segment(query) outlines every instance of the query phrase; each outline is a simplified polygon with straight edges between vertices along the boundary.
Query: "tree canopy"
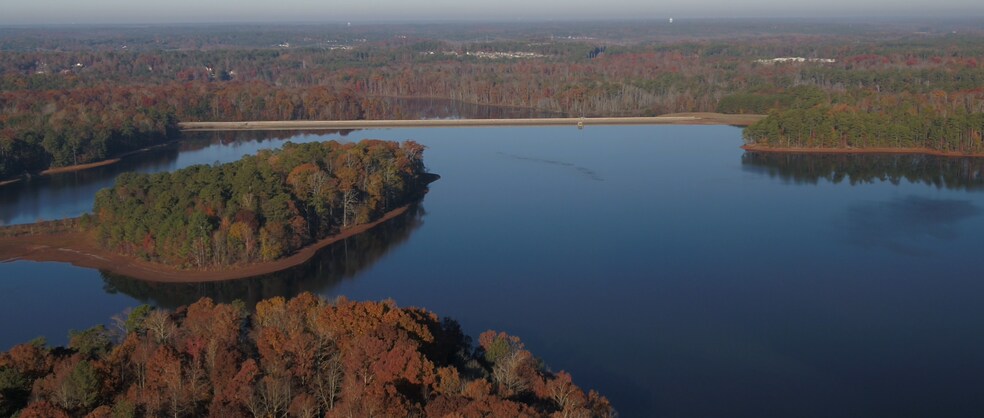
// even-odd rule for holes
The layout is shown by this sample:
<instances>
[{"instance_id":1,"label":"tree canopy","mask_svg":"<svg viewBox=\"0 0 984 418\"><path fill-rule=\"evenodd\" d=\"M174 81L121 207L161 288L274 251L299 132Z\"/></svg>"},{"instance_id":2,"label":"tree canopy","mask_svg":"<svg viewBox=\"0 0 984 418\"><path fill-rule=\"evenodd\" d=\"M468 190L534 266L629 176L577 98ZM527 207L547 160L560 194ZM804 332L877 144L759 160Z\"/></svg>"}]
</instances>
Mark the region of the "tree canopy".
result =
<instances>
[{"instance_id":1,"label":"tree canopy","mask_svg":"<svg viewBox=\"0 0 984 418\"><path fill-rule=\"evenodd\" d=\"M42 340L20 345L0 355L0 413L25 418L82 417L363 417L456 416L565 417L608 418L616 416L607 399L593 391L586 393L574 384L569 373L549 371L516 337L491 331L481 334L477 348L454 321L417 308L399 308L392 302L354 302L341 298L333 302L305 293L289 300L275 298L261 301L251 313L241 303L217 304L206 298L172 311L140 308L118 318L119 327L110 330L100 327L74 334L69 347L49 348Z\"/></svg>"},{"instance_id":2,"label":"tree canopy","mask_svg":"<svg viewBox=\"0 0 984 418\"><path fill-rule=\"evenodd\" d=\"M583 39L544 39L539 32L500 33L496 41L462 41L470 32L401 27L406 31L422 31L417 38L399 38L386 28L370 29L358 36L313 28L296 29L297 47L281 48L264 42L277 31L259 34L240 28L184 28L163 34L154 29L122 29L72 35L11 30L0 41L0 179L49 168L98 161L175 137L177 121L230 121L320 119L400 119L412 114L386 100L393 97L436 98L486 105L526 108L568 116L649 116L674 112L778 113L746 135L755 143L822 143L840 147L879 143L886 146L935 141L940 149L973 149L975 115L983 113L984 52L981 31L913 36L910 28L865 31L839 26L835 32L812 26L778 28L772 21L769 28L719 22L691 27L696 33L664 37L656 26L621 23L617 28L578 26L597 35ZM826 96L818 107L797 101L797 96L812 89ZM888 130L907 121L918 112L914 126L902 124L904 132ZM126 33L128 49L120 49L121 33ZM804 61L772 61L795 56Z\"/></svg>"},{"instance_id":3,"label":"tree canopy","mask_svg":"<svg viewBox=\"0 0 984 418\"><path fill-rule=\"evenodd\" d=\"M97 193L93 216L85 218L96 229L101 244L114 250L179 267L200 268L272 260L291 254L302 247L352 225L369 222L387 211L408 204L422 192L426 183L423 161L423 146L411 141L400 143L375 140L364 140L357 143L330 142L302 144L287 143L281 150L265 151L228 164L194 166L169 173L147 174L126 173L120 176L113 187Z\"/></svg>"}]
</instances>

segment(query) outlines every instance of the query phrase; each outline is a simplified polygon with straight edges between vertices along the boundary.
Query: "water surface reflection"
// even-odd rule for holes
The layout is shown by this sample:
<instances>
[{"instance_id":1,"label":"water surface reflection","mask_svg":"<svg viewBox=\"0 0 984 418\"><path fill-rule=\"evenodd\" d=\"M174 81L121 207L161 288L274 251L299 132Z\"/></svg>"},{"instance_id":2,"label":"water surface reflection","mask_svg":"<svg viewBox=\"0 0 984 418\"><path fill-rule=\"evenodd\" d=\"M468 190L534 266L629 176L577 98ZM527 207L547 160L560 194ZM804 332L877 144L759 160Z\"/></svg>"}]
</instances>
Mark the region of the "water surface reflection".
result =
<instances>
[{"instance_id":1,"label":"water surface reflection","mask_svg":"<svg viewBox=\"0 0 984 418\"><path fill-rule=\"evenodd\" d=\"M942 241L952 241L958 238L963 231L959 223L982 214L982 209L969 200L937 199L918 196L906 196L882 202L860 202L848 207L842 225L850 243L863 247L880 247L907 256L934 256Z\"/></svg>"},{"instance_id":2,"label":"water surface reflection","mask_svg":"<svg viewBox=\"0 0 984 418\"><path fill-rule=\"evenodd\" d=\"M821 179L836 184L846 181L851 185L886 181L897 185L903 180L913 183L919 183L949 189L984 190L984 158L960 158L925 155L885 154L814 154L806 153L798 154L751 152L745 152L742 156L742 167L744 171L764 174L797 184L817 184Z\"/></svg>"},{"instance_id":3,"label":"water surface reflection","mask_svg":"<svg viewBox=\"0 0 984 418\"><path fill-rule=\"evenodd\" d=\"M423 218L426 213L420 202L412 205L405 213L362 233L322 249L316 256L304 264L284 271L245 279L197 283L158 283L139 280L108 272L100 272L105 283L104 289L108 294L122 293L146 303L168 308L174 308L192 303L202 297L209 297L218 302L240 300L253 307L258 301L277 296L292 297L302 292L328 293L344 280L354 277L361 271L370 267L388 253L409 239L410 235L423 224Z\"/></svg>"}]
</instances>

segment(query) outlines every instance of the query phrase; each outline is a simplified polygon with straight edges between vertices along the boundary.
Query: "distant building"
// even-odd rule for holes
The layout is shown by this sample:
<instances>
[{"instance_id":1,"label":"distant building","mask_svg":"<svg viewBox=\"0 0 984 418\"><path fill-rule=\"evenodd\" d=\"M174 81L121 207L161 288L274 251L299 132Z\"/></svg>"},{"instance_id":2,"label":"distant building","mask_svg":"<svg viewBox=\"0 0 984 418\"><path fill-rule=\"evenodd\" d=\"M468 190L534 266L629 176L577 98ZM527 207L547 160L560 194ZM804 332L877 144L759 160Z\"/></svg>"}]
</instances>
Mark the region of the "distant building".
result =
<instances>
[{"instance_id":1,"label":"distant building","mask_svg":"<svg viewBox=\"0 0 984 418\"><path fill-rule=\"evenodd\" d=\"M669 23L670 23L672 24L674 20L672 17L670 18L669 19Z\"/></svg>"}]
</instances>

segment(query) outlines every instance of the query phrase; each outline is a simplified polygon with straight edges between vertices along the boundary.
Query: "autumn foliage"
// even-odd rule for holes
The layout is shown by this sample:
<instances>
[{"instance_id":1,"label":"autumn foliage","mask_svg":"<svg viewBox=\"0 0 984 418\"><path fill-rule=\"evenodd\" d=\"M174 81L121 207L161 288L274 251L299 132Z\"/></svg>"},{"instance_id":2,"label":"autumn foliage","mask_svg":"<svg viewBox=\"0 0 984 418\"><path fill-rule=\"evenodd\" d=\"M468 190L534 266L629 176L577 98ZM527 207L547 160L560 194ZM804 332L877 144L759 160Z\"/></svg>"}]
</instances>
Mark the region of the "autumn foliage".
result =
<instances>
[{"instance_id":1,"label":"autumn foliage","mask_svg":"<svg viewBox=\"0 0 984 418\"><path fill-rule=\"evenodd\" d=\"M84 219L95 229L102 244L112 250L179 267L202 268L272 260L289 255L302 247L352 225L369 222L390 210L410 203L422 193L427 179L422 159L424 147L412 141L400 143L375 140L364 140L357 143L330 142L302 144L287 143L281 150L264 151L231 163L212 166L192 166L172 173L144 174L127 173L120 176L113 187L98 192L93 215Z\"/></svg>"},{"instance_id":2,"label":"autumn foliage","mask_svg":"<svg viewBox=\"0 0 984 418\"><path fill-rule=\"evenodd\" d=\"M543 39L539 24L496 41L461 42L458 36L472 37L475 33L448 33L442 28L396 27L395 31L425 30L419 38L394 41L392 30L380 27L353 39L348 27L341 34L326 28L292 29L306 47L274 48L265 40L279 31L229 28L140 29L57 34L12 31L0 40L0 179L48 168L97 161L176 137L177 121L219 121L331 119L401 119L409 113L385 99L389 97L436 98L483 105L519 107L573 116L648 116L673 112L763 113L795 109L748 133L753 142L848 147L858 143L897 147L907 141L953 151L978 147L980 129L966 118L981 113L984 58L979 28L959 35L915 36L906 28L862 33L835 24L806 35L810 28L776 29L775 22L754 26L751 35L744 23L708 22L692 27L690 35L660 33L660 25L619 23L609 26L553 28L560 32L593 32L594 36L579 40ZM814 87L833 97L818 109L797 109L786 94L796 87ZM879 139L880 129L904 122L912 111L928 116L888 139ZM485 59L479 53L527 53L526 58ZM824 58L833 61L771 62L780 57ZM325 38L336 38L339 48L325 49ZM118 40L128 39L130 49L121 49ZM819 131L808 126L817 123L825 125Z\"/></svg>"},{"instance_id":3,"label":"autumn foliage","mask_svg":"<svg viewBox=\"0 0 984 418\"><path fill-rule=\"evenodd\" d=\"M98 161L178 137L177 121L214 120L293 120L297 119L336 120L362 119L362 101L349 92L322 86L311 86L304 88L285 88L261 82L237 82L215 83L188 81L162 84L121 86L101 84L97 86L39 92L25 91L0 91L0 179L26 172Z\"/></svg>"},{"instance_id":4,"label":"autumn foliage","mask_svg":"<svg viewBox=\"0 0 984 418\"><path fill-rule=\"evenodd\" d=\"M902 148L921 149L960 154L984 154L984 91L946 93L938 90L925 94L913 94L879 95L868 92L855 92L851 94L828 94L817 88L799 88L790 90L788 96L794 98L786 109L773 111L764 119L746 128L744 134L746 143L760 147L777 148L824 149Z\"/></svg>"},{"instance_id":5,"label":"autumn foliage","mask_svg":"<svg viewBox=\"0 0 984 418\"><path fill-rule=\"evenodd\" d=\"M291 299L275 298L260 302L253 313L236 304L216 304L207 298L172 312L142 308L117 319L113 331L100 326L74 335L68 347L50 348L40 341L16 346L0 356L0 414L27 417L132 417L136 416L307 417L614 417L613 409L604 397L578 388L566 372L553 373L543 367L516 337L490 331L481 335L479 347L474 348L455 322L418 308L397 308L393 302L353 302L342 298L332 303L308 293Z\"/></svg>"}]
</instances>

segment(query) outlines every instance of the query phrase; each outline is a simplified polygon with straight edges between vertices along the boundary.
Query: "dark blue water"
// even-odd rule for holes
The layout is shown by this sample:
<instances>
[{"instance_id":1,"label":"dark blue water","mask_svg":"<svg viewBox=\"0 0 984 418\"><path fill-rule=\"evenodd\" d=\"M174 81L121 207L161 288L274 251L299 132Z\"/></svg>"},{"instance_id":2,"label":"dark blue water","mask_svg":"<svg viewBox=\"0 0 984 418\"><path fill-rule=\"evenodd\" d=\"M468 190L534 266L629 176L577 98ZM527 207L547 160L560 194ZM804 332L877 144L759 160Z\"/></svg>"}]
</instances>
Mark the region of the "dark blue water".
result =
<instances>
[{"instance_id":1,"label":"dark blue water","mask_svg":"<svg viewBox=\"0 0 984 418\"><path fill-rule=\"evenodd\" d=\"M490 327L520 336L551 368L571 371L577 383L608 395L623 416L980 416L984 411L984 273L980 255L984 249L984 179L981 162L910 157L768 157L740 151L740 129L728 127L640 126L636 127L400 129L352 132L346 138L414 139L428 146L425 163L441 177L414 212L373 233L333 248L311 264L280 275L229 283L182 285L149 284L58 264L21 262L0 264L0 345L4 348L41 334L61 343L67 330L103 322L127 306L145 302L172 307L205 294L221 300L260 298L309 291L358 299L394 298L402 306L421 306L459 320L472 336ZM91 203L92 180L78 180L75 188L32 183L21 191L33 205L3 195L0 210L6 222L75 215ZM192 150L146 155L137 169L173 169L195 161L229 161L258 148L280 146L281 140L226 143L201 139ZM333 134L297 137L295 142L339 138Z\"/></svg>"}]
</instances>

